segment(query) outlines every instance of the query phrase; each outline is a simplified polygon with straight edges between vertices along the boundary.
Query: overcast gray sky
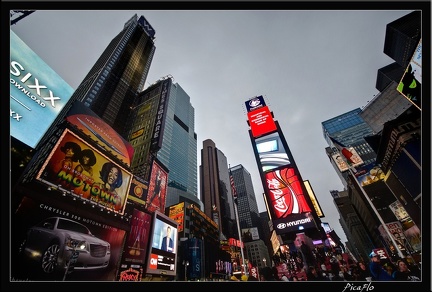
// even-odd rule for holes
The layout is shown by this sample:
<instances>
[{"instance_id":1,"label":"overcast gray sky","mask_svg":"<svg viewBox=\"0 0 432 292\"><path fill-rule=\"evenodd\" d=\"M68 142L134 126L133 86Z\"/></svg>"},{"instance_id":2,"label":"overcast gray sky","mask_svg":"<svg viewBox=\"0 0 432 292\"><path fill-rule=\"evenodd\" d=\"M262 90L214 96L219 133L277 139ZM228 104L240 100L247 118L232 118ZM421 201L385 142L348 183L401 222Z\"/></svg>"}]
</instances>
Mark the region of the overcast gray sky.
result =
<instances>
[{"instance_id":1,"label":"overcast gray sky","mask_svg":"<svg viewBox=\"0 0 432 292\"><path fill-rule=\"evenodd\" d=\"M309 181L326 216L321 221L330 223L343 241L347 239L340 226L338 214L329 191L342 190L343 186L325 153L326 143L322 135L321 122L356 108L364 106L378 93L375 86L378 69L395 61L383 53L385 32L387 24L411 12L406 10L299 11L280 10L270 11L185 10L161 11L154 10L78 11L45 11L39 10L12 26L12 30L72 87L76 88L112 39L135 13L144 16L156 31L155 38L156 49L146 86L169 74L187 92L195 109L195 128L198 138L197 152L199 165L203 139L212 139L227 158L231 166L242 164L251 174L260 212L264 211L263 190L249 136L244 101L262 94L280 125L303 179Z\"/></svg>"}]
</instances>

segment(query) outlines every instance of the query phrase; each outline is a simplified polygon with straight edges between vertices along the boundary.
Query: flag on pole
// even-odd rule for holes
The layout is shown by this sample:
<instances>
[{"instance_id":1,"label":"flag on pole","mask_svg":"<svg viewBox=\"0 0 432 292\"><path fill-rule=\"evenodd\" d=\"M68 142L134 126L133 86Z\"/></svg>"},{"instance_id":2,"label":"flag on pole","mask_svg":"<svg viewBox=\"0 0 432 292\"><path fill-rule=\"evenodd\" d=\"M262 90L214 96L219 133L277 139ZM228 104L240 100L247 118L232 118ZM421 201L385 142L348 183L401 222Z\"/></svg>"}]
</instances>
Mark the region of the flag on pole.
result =
<instances>
[{"instance_id":1,"label":"flag on pole","mask_svg":"<svg viewBox=\"0 0 432 292\"><path fill-rule=\"evenodd\" d=\"M233 176L231 170L229 170L230 179L230 183L233 197L234 199L234 201L237 205L237 194L234 181Z\"/></svg>"},{"instance_id":2,"label":"flag on pole","mask_svg":"<svg viewBox=\"0 0 432 292\"><path fill-rule=\"evenodd\" d=\"M353 157L354 155L351 151L347 149L347 147L340 142L335 139L331 137L329 137L331 141L332 141L334 145L339 151L347 160L348 163L350 164L354 164L358 163L358 161L354 161Z\"/></svg>"}]
</instances>

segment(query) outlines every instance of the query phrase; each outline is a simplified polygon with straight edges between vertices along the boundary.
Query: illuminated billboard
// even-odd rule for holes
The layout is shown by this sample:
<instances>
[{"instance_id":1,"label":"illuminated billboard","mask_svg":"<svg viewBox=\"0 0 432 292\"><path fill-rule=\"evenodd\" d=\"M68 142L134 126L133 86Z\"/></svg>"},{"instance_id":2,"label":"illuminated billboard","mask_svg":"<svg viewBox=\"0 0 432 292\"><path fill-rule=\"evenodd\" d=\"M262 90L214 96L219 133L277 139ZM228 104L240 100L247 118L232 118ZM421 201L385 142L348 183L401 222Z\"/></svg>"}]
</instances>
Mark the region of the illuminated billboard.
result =
<instances>
[{"instance_id":1,"label":"illuminated billboard","mask_svg":"<svg viewBox=\"0 0 432 292\"><path fill-rule=\"evenodd\" d=\"M168 173L154 160L152 166L151 175L150 175L148 192L146 204L146 209L151 212L157 210L164 211L167 188Z\"/></svg>"},{"instance_id":2,"label":"illuminated billboard","mask_svg":"<svg viewBox=\"0 0 432 292\"><path fill-rule=\"evenodd\" d=\"M145 262L148 249L148 245L150 237L150 233L152 217L150 214L134 209L131 220L131 228L126 243L124 251L124 258L125 262L130 262L136 264L144 264Z\"/></svg>"},{"instance_id":3,"label":"illuminated billboard","mask_svg":"<svg viewBox=\"0 0 432 292\"><path fill-rule=\"evenodd\" d=\"M130 186L132 175L123 168L112 161L69 130L67 128L63 133L36 177L39 180L49 185L62 190L72 192L83 199L86 199L103 207L120 213L124 212L126 201Z\"/></svg>"},{"instance_id":4,"label":"illuminated billboard","mask_svg":"<svg viewBox=\"0 0 432 292\"><path fill-rule=\"evenodd\" d=\"M340 172L343 172L348 170L348 165L344 159L341 154L337 153L335 154L333 154L332 157L338 168Z\"/></svg>"},{"instance_id":5,"label":"illuminated billboard","mask_svg":"<svg viewBox=\"0 0 432 292\"><path fill-rule=\"evenodd\" d=\"M358 175L356 172L356 178L360 185L364 186L369 185L376 182L381 181L385 179L385 174L381 168L373 163L366 165L358 169Z\"/></svg>"},{"instance_id":6,"label":"illuminated billboard","mask_svg":"<svg viewBox=\"0 0 432 292\"><path fill-rule=\"evenodd\" d=\"M272 218L274 219L284 218L292 214L296 214L308 212L311 212L311 209L305 198L301 184L302 183L298 178L293 167L286 167L281 169L265 173L265 182L266 180L265 188L268 199L268 203L273 214Z\"/></svg>"},{"instance_id":7,"label":"illuminated billboard","mask_svg":"<svg viewBox=\"0 0 432 292\"><path fill-rule=\"evenodd\" d=\"M91 139L96 142L106 150L113 153L117 158L129 166L134 153L134 150L131 144L121 137L115 130L99 117L91 110L78 101L75 101L72 106L67 115L66 120Z\"/></svg>"},{"instance_id":8,"label":"illuminated billboard","mask_svg":"<svg viewBox=\"0 0 432 292\"><path fill-rule=\"evenodd\" d=\"M13 217L11 230L13 230L11 240L11 275L13 279L24 281L101 281L114 281L119 267L119 261L123 252L123 247L126 231L110 225L107 221L94 220L87 216L77 207L66 209L53 204L48 200L44 201L24 196L17 209L12 211Z\"/></svg>"},{"instance_id":9,"label":"illuminated billboard","mask_svg":"<svg viewBox=\"0 0 432 292\"><path fill-rule=\"evenodd\" d=\"M258 109L262 107L266 106L263 96L257 96L245 102L245 107L246 105L247 112L250 112Z\"/></svg>"},{"instance_id":10,"label":"illuminated billboard","mask_svg":"<svg viewBox=\"0 0 432 292\"><path fill-rule=\"evenodd\" d=\"M250 228L244 228L241 230L242 236L242 241L245 242L250 242L252 241L259 240L259 234L258 229L257 227L254 227Z\"/></svg>"},{"instance_id":11,"label":"illuminated billboard","mask_svg":"<svg viewBox=\"0 0 432 292\"><path fill-rule=\"evenodd\" d=\"M169 207L168 216L172 219L176 221L178 225L178 232L182 232L184 228L185 212L185 203L183 202L180 203Z\"/></svg>"},{"instance_id":12,"label":"illuminated billboard","mask_svg":"<svg viewBox=\"0 0 432 292\"><path fill-rule=\"evenodd\" d=\"M253 137L257 138L265 134L267 134L277 130L276 125L274 121L271 113L267 105L256 110L247 113L248 120L251 130Z\"/></svg>"},{"instance_id":13,"label":"illuminated billboard","mask_svg":"<svg viewBox=\"0 0 432 292\"><path fill-rule=\"evenodd\" d=\"M308 180L306 180L303 182L306 190L314 208L315 212L317 215L317 216L321 218L325 216L324 215L319 203L317 199L310 183Z\"/></svg>"},{"instance_id":14,"label":"illuminated billboard","mask_svg":"<svg viewBox=\"0 0 432 292\"><path fill-rule=\"evenodd\" d=\"M256 139L255 141L255 145L259 158L258 162L263 172L282 166L285 166L290 164L289 158L283 145L278 132L275 132Z\"/></svg>"},{"instance_id":15,"label":"illuminated billboard","mask_svg":"<svg viewBox=\"0 0 432 292\"><path fill-rule=\"evenodd\" d=\"M149 253L146 273L151 274L174 276L176 275L176 268L178 233L177 223L173 220L159 211L155 211L153 215L153 221L150 242Z\"/></svg>"},{"instance_id":16,"label":"illuminated billboard","mask_svg":"<svg viewBox=\"0 0 432 292\"><path fill-rule=\"evenodd\" d=\"M131 185L129 192L128 200L133 201L139 204L144 205L146 204L148 189L148 182L139 177L134 175L132 178Z\"/></svg>"},{"instance_id":17,"label":"illuminated billboard","mask_svg":"<svg viewBox=\"0 0 432 292\"><path fill-rule=\"evenodd\" d=\"M420 40L418 45L404 74L400 82L397 87L397 91L398 91L409 100L418 108L421 109L421 94L422 72L422 40Z\"/></svg>"},{"instance_id":18,"label":"illuminated billboard","mask_svg":"<svg viewBox=\"0 0 432 292\"><path fill-rule=\"evenodd\" d=\"M10 135L34 149L69 100L74 90L10 29Z\"/></svg>"},{"instance_id":19,"label":"illuminated billboard","mask_svg":"<svg viewBox=\"0 0 432 292\"><path fill-rule=\"evenodd\" d=\"M296 232L302 231L309 228L316 228L315 221L311 212L296 214L292 214L286 217L281 218L273 220L273 224L275 232L280 235L287 233L292 232L298 231Z\"/></svg>"}]
</instances>

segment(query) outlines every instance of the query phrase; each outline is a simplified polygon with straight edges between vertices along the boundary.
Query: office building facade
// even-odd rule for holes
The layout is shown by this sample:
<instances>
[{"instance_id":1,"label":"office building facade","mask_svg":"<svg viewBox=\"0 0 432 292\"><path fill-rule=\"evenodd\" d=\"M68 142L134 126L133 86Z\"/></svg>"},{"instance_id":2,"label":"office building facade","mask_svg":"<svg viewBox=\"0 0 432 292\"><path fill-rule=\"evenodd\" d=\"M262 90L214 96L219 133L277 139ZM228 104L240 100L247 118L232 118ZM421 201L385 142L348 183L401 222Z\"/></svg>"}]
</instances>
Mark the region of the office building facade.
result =
<instances>
[{"instance_id":1,"label":"office building facade","mask_svg":"<svg viewBox=\"0 0 432 292\"><path fill-rule=\"evenodd\" d=\"M358 108L322 122L323 135L325 139L330 147L334 146L330 139L330 136L347 147L353 147L363 161L365 165L374 162L376 158L376 154L363 137L373 135L374 133L367 123L366 124L360 115L361 109Z\"/></svg>"},{"instance_id":2,"label":"office building facade","mask_svg":"<svg viewBox=\"0 0 432 292\"><path fill-rule=\"evenodd\" d=\"M163 134L162 147L157 153L157 157L169 170L168 183L174 182L177 185L181 185L189 193L197 197L198 193L197 188L197 136L195 132L195 114L194 109L190 102L190 97L178 83L173 83L169 91L168 102L168 106L165 119Z\"/></svg>"},{"instance_id":3,"label":"office building facade","mask_svg":"<svg viewBox=\"0 0 432 292\"><path fill-rule=\"evenodd\" d=\"M421 33L422 11L414 11L392 22L387 24L386 29L383 52L394 60L401 66L406 69L421 38Z\"/></svg>"},{"instance_id":4,"label":"office building facade","mask_svg":"<svg viewBox=\"0 0 432 292\"><path fill-rule=\"evenodd\" d=\"M220 239L238 238L238 235L235 215L234 210L234 204L232 192L230 184L228 165L227 159L223 152L217 148L215 143L210 139L203 140L203 147L201 151L201 164L199 169L200 173L200 197L204 204L204 213L219 225Z\"/></svg>"},{"instance_id":5,"label":"office building facade","mask_svg":"<svg viewBox=\"0 0 432 292\"><path fill-rule=\"evenodd\" d=\"M260 238L264 237L263 236L263 232L261 226L257 202L250 173L245 169L243 165L239 164L229 169L232 175L237 194L239 224L241 230L254 227L258 229Z\"/></svg>"},{"instance_id":6,"label":"office building facade","mask_svg":"<svg viewBox=\"0 0 432 292\"><path fill-rule=\"evenodd\" d=\"M139 92L143 90L155 50L154 39L155 31L143 16L139 17L135 14L130 20L126 22L121 32L116 36L112 40L73 94L71 99L81 101L93 111L116 131L124 137L130 110Z\"/></svg>"}]
</instances>

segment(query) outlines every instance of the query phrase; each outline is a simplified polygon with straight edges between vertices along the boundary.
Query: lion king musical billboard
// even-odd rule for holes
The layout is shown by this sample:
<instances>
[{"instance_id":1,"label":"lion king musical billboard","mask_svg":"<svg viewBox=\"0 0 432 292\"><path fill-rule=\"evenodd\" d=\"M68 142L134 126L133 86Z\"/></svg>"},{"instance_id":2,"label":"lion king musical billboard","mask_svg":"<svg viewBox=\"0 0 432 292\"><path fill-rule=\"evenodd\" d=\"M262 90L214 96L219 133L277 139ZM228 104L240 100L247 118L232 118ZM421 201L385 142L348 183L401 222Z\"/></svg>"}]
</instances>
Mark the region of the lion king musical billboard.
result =
<instances>
[{"instance_id":1,"label":"lion king musical billboard","mask_svg":"<svg viewBox=\"0 0 432 292\"><path fill-rule=\"evenodd\" d=\"M103 207L123 214L131 182L132 174L108 158L96 149L66 128L62 135L39 172L36 178L37 179L55 188L69 192L84 199L86 199Z\"/></svg>"}]
</instances>

